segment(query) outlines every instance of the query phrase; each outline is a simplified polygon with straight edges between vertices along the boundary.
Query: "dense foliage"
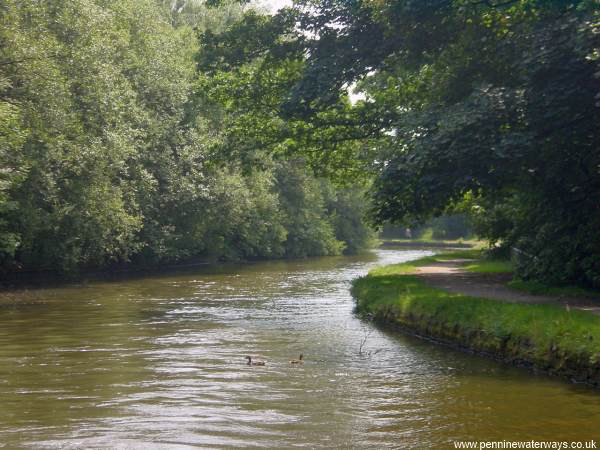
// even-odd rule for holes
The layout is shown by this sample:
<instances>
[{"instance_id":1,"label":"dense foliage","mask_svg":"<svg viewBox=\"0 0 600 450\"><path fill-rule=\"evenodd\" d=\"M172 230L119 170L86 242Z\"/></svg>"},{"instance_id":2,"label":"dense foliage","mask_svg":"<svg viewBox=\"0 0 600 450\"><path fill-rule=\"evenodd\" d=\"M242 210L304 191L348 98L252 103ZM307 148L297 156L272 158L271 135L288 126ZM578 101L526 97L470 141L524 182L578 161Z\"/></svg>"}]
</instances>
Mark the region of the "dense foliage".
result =
<instances>
[{"instance_id":1,"label":"dense foliage","mask_svg":"<svg viewBox=\"0 0 600 450\"><path fill-rule=\"evenodd\" d=\"M250 140L228 141L229 113L213 92L205 91L205 73L197 70L198 33L223 31L243 15L243 6L233 3L210 9L195 1L121 0L78 0L68 1L0 0L0 267L4 269L59 268L69 270L127 262L146 263L170 262L192 258L253 258L322 255L358 250L366 245L371 234L361 220L361 186L338 189L329 182L315 177L300 157L275 159Z\"/></svg>"},{"instance_id":2,"label":"dense foliage","mask_svg":"<svg viewBox=\"0 0 600 450\"><path fill-rule=\"evenodd\" d=\"M233 141L253 118L266 125L269 138L255 146L279 153L301 150L315 167L347 177L353 173L374 173L372 214L377 222L402 222L409 224L453 211L470 212L480 235L503 247L516 247L520 250L519 274L527 278L600 286L600 145L597 129L600 117L600 7L597 1L507 0L302 0L273 17L248 15L219 35L205 34L206 47L199 60L215 84L231 94L230 85L240 97L229 104L239 112L228 138ZM351 105L348 99L348 89L356 86L366 98Z\"/></svg>"},{"instance_id":3,"label":"dense foliage","mask_svg":"<svg viewBox=\"0 0 600 450\"><path fill-rule=\"evenodd\" d=\"M0 264L6 268L60 267L67 269L131 261L145 263L197 258L244 258L318 255L360 250L371 236L360 217L368 208L375 222L413 225L441 215L469 213L478 234L498 246L518 248L520 276L539 280L600 286L600 153L597 129L600 117L600 7L596 0L302 0L272 16L238 1L150 0L48 2L0 0ZM371 186L371 207L361 197L364 186ZM351 101L353 88L364 97Z\"/></svg>"},{"instance_id":4,"label":"dense foliage","mask_svg":"<svg viewBox=\"0 0 600 450\"><path fill-rule=\"evenodd\" d=\"M464 208L474 214L479 233L504 246L513 246L521 250L519 273L523 277L555 282L573 282L600 286L600 143L596 125L600 117L597 96L600 91L594 54L597 43L593 7L582 2L578 5L561 2L511 2L501 8L488 5L455 8L448 11L440 25L446 37L439 44L437 54L421 54L415 67L401 76L414 77L409 89L417 89L410 99L419 101L395 118L396 144L399 148L382 169L376 185L375 210L379 219L418 218L444 211L451 204ZM388 61L397 70L408 66L401 56ZM386 90L391 88L388 80L382 86Z\"/></svg>"}]
</instances>

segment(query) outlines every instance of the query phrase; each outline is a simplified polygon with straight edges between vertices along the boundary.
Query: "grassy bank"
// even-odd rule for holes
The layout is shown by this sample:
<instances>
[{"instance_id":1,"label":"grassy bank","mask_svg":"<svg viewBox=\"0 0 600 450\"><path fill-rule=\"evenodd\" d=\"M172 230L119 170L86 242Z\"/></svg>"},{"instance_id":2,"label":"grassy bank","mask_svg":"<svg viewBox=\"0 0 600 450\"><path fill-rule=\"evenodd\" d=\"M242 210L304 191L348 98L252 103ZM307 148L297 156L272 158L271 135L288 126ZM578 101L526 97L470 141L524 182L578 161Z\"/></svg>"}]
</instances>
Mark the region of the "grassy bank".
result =
<instances>
[{"instance_id":1,"label":"grassy bank","mask_svg":"<svg viewBox=\"0 0 600 450\"><path fill-rule=\"evenodd\" d=\"M579 381L584 381L600 387L600 317L581 311L568 311L561 307L548 305L514 304L451 293L428 286L419 277L410 274L417 266L429 263L440 256L435 256L408 263L377 268L364 277L355 280L351 291L357 302L357 312L372 316L376 320L462 348L489 355L507 362L527 366ZM463 252L440 257L445 258L474 256L473 252Z\"/></svg>"}]
</instances>

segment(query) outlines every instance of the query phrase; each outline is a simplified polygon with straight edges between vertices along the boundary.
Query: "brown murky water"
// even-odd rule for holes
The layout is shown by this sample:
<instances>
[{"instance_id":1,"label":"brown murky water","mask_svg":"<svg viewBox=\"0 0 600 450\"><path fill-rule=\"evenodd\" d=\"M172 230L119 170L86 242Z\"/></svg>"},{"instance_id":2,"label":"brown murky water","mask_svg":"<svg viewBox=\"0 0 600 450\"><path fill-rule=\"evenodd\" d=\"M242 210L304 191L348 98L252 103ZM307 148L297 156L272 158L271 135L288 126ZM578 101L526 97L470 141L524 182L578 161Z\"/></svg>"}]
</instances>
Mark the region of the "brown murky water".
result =
<instances>
[{"instance_id":1,"label":"brown murky water","mask_svg":"<svg viewBox=\"0 0 600 450\"><path fill-rule=\"evenodd\" d=\"M379 250L371 255L231 266L114 282L103 282L1 295L0 306L0 448L96 448L117 449L256 448L453 448L452 440L583 440L600 438L600 394L586 387L575 386L441 347L421 340L372 328L352 315L353 303L348 291L349 281L374 265L403 261L422 256L424 251ZM268 361L265 367L246 367L244 355L259 355ZM287 361L303 352L307 361L302 367L292 367ZM366 335L363 357L357 353Z\"/></svg>"}]
</instances>

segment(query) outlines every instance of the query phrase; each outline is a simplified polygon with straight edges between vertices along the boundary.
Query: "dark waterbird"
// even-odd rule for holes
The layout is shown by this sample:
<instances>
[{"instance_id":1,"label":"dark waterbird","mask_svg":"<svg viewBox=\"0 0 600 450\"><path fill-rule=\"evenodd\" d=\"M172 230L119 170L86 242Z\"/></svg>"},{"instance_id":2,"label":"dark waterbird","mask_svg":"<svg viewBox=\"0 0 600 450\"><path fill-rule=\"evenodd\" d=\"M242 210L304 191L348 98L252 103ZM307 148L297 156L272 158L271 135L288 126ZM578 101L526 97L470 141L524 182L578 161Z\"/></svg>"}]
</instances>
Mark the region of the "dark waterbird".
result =
<instances>
[{"instance_id":1,"label":"dark waterbird","mask_svg":"<svg viewBox=\"0 0 600 450\"><path fill-rule=\"evenodd\" d=\"M267 362L258 360L252 361L252 357L250 356L246 356L247 361L248 359L247 365L252 366L264 366L266 363Z\"/></svg>"}]
</instances>

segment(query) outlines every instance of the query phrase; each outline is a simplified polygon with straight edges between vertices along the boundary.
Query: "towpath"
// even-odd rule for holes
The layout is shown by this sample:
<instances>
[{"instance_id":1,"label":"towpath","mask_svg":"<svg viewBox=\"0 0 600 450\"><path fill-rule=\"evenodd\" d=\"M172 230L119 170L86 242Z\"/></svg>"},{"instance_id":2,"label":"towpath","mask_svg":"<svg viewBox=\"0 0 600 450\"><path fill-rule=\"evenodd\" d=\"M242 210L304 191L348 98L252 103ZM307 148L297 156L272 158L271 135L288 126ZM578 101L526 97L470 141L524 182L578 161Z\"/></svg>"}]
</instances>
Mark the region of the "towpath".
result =
<instances>
[{"instance_id":1,"label":"towpath","mask_svg":"<svg viewBox=\"0 0 600 450\"><path fill-rule=\"evenodd\" d=\"M570 308L588 311L600 316L600 299L547 295L533 295L513 289L507 286L507 282L513 277L508 273L496 274L479 273L467 271L463 266L472 260L460 259L438 261L418 268L415 274L426 281L429 285L452 292L475 297L489 298L507 302L539 304L555 304Z\"/></svg>"}]
</instances>

